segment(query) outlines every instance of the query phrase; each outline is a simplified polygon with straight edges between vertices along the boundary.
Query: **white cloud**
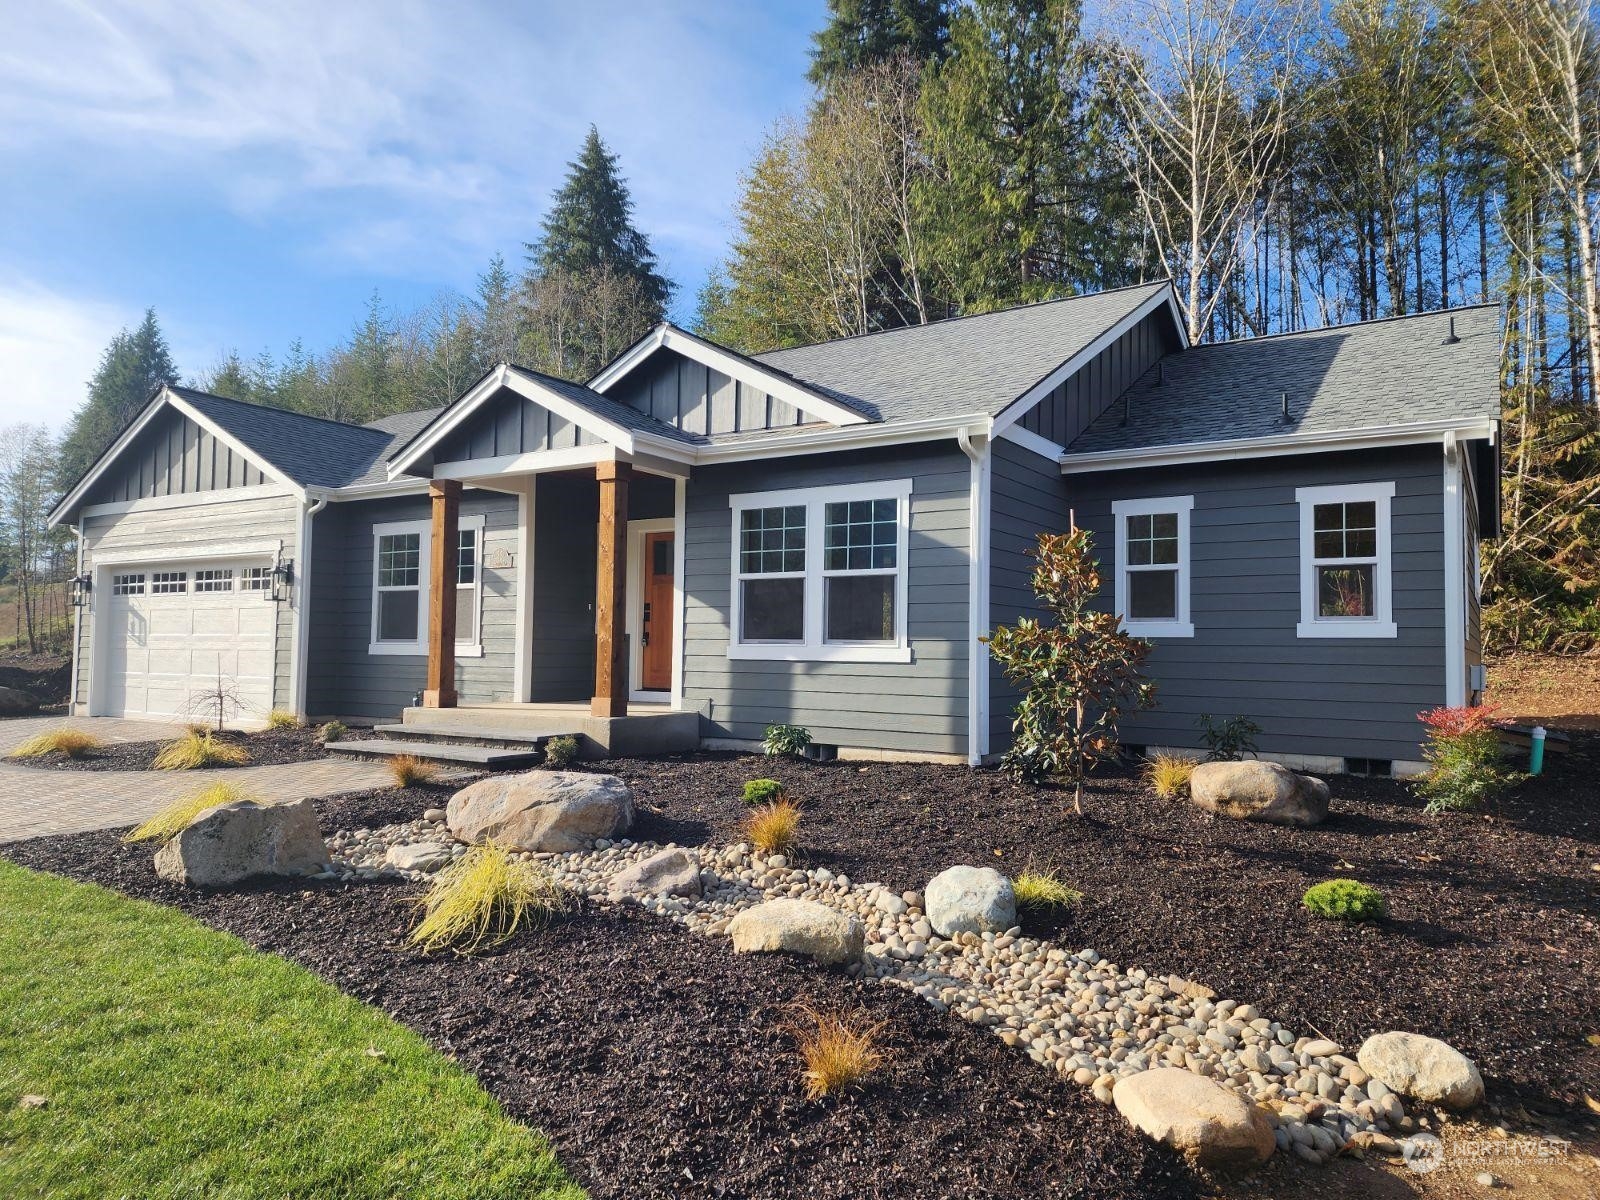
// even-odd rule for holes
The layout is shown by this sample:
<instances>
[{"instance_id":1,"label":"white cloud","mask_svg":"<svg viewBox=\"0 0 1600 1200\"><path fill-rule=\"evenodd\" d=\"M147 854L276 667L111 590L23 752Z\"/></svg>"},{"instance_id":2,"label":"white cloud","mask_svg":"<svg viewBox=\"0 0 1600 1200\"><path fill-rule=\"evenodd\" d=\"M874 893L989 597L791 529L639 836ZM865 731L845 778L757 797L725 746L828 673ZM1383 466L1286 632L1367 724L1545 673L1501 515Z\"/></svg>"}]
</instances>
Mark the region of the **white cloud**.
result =
<instances>
[{"instance_id":1,"label":"white cloud","mask_svg":"<svg viewBox=\"0 0 1600 1200\"><path fill-rule=\"evenodd\" d=\"M98 300L67 297L22 280L0 280L0 378L4 378L4 392L0 394L0 424L43 423L60 432L73 411L84 402L88 380L106 346L119 330L137 323L141 313Z\"/></svg>"}]
</instances>

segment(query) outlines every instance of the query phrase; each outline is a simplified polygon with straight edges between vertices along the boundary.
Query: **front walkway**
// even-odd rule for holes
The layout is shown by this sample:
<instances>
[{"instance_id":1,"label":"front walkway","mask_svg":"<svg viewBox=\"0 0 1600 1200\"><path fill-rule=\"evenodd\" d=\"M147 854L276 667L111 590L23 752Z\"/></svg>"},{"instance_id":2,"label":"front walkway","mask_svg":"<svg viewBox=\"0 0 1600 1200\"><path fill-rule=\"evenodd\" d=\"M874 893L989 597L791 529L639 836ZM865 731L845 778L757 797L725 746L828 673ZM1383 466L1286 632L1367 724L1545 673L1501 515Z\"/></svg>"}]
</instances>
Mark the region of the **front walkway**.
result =
<instances>
[{"instance_id":1,"label":"front walkway","mask_svg":"<svg viewBox=\"0 0 1600 1200\"><path fill-rule=\"evenodd\" d=\"M118 827L142 822L175 799L216 781L225 781L265 800L284 800L333 795L392 784L386 764L327 758L288 764L180 772L132 771L77 771L34 768L0 760L0 843L50 835ZM37 733L67 725L86 730L109 742L151 741L175 736L184 726L157 722L98 718L27 718L0 722L0 755Z\"/></svg>"}]
</instances>

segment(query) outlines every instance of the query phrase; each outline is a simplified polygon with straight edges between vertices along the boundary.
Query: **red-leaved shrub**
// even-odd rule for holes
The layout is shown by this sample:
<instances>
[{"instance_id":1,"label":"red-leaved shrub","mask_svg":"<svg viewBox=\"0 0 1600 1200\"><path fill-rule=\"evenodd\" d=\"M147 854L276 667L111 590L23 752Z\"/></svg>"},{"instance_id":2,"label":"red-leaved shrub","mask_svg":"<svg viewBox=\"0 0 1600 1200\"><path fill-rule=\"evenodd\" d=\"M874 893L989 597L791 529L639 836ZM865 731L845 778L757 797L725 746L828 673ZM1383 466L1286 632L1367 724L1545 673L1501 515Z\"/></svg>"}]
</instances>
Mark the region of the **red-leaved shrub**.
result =
<instances>
[{"instance_id":1,"label":"red-leaved shrub","mask_svg":"<svg viewBox=\"0 0 1600 1200\"><path fill-rule=\"evenodd\" d=\"M1470 706L1439 707L1419 713L1418 719L1427 726L1433 737L1453 737L1462 735L1487 732L1495 729L1500 706L1492 704L1481 704Z\"/></svg>"}]
</instances>

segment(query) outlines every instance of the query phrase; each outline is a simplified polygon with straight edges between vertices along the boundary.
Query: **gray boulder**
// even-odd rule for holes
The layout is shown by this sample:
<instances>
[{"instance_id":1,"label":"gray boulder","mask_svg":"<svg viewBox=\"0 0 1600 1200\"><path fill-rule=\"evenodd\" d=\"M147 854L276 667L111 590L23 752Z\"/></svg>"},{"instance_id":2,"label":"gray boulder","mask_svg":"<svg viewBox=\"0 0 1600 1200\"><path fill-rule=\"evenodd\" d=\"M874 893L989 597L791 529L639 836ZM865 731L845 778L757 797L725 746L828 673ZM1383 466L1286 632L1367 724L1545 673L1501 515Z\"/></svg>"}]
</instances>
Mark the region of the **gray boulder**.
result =
<instances>
[{"instance_id":1,"label":"gray boulder","mask_svg":"<svg viewBox=\"0 0 1600 1200\"><path fill-rule=\"evenodd\" d=\"M1297 827L1315 826L1327 818L1330 791L1324 781L1294 773L1274 762L1246 761L1201 763L1194 768L1189 784L1191 802L1202 809L1235 819Z\"/></svg>"},{"instance_id":2,"label":"gray boulder","mask_svg":"<svg viewBox=\"0 0 1600 1200\"><path fill-rule=\"evenodd\" d=\"M859 920L817 902L795 899L773 899L741 911L729 923L728 930L735 952L786 952L810 957L826 964L851 962L860 959L864 949L864 930Z\"/></svg>"},{"instance_id":3,"label":"gray boulder","mask_svg":"<svg viewBox=\"0 0 1600 1200\"><path fill-rule=\"evenodd\" d=\"M1156 1141L1169 1145L1198 1165L1211 1169L1249 1167L1265 1161L1275 1149L1274 1125L1266 1112L1249 1100L1200 1075L1179 1068L1158 1068L1133 1074L1117 1080L1112 1091L1112 1102L1128 1122Z\"/></svg>"},{"instance_id":4,"label":"gray boulder","mask_svg":"<svg viewBox=\"0 0 1600 1200\"><path fill-rule=\"evenodd\" d=\"M453 862L453 856L449 847L436 842L425 841L391 846L386 852L385 860L388 865L400 870L433 874Z\"/></svg>"},{"instance_id":5,"label":"gray boulder","mask_svg":"<svg viewBox=\"0 0 1600 1200\"><path fill-rule=\"evenodd\" d=\"M624 869L611 879L609 889L611 896L617 900L627 896L644 897L666 897L670 896L699 897L702 891L698 862L685 849L673 848L659 852Z\"/></svg>"},{"instance_id":6,"label":"gray boulder","mask_svg":"<svg viewBox=\"0 0 1600 1200\"><path fill-rule=\"evenodd\" d=\"M445 819L455 838L473 845L489 840L509 849L538 852L570 852L588 849L596 839L618 837L630 828L635 815L631 791L619 777L579 772L537 771L522 774L487 777L456 793L448 803Z\"/></svg>"},{"instance_id":7,"label":"gray boulder","mask_svg":"<svg viewBox=\"0 0 1600 1200\"><path fill-rule=\"evenodd\" d=\"M1413 1033L1393 1031L1374 1035L1365 1041L1356 1055L1359 1065L1367 1074L1395 1091L1423 1101L1458 1110L1471 1109L1484 1098L1484 1086L1480 1072L1472 1060L1443 1041Z\"/></svg>"},{"instance_id":8,"label":"gray boulder","mask_svg":"<svg viewBox=\"0 0 1600 1200\"><path fill-rule=\"evenodd\" d=\"M264 805L248 801L235 801L203 810L194 821L155 854L155 870L162 879L192 886L223 887L257 876L310 874L329 867L329 859L311 800Z\"/></svg>"},{"instance_id":9,"label":"gray boulder","mask_svg":"<svg viewBox=\"0 0 1600 1200\"><path fill-rule=\"evenodd\" d=\"M39 707L39 702L31 693L20 688L0 686L0 717L20 716L35 712Z\"/></svg>"},{"instance_id":10,"label":"gray boulder","mask_svg":"<svg viewBox=\"0 0 1600 1200\"><path fill-rule=\"evenodd\" d=\"M1016 902L1010 880L993 868L961 865L950 868L931 879L924 892L925 912L935 931L946 938L957 933L1003 932L1017 924Z\"/></svg>"}]
</instances>

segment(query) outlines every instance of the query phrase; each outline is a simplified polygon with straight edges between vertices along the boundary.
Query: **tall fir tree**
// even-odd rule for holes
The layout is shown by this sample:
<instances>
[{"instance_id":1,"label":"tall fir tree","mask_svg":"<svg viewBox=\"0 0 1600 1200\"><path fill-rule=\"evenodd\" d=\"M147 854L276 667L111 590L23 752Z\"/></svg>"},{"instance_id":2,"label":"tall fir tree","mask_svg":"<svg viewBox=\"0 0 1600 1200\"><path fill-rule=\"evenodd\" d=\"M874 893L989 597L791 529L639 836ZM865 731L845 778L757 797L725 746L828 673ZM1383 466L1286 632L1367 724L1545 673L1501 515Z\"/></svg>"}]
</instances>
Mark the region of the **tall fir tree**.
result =
<instances>
[{"instance_id":1,"label":"tall fir tree","mask_svg":"<svg viewBox=\"0 0 1600 1200\"><path fill-rule=\"evenodd\" d=\"M829 23L813 36L812 64L809 70L809 80L823 89L834 81L862 68L904 54L923 64L943 58L949 39L950 5L944 0L828 0Z\"/></svg>"},{"instance_id":2,"label":"tall fir tree","mask_svg":"<svg viewBox=\"0 0 1600 1200\"><path fill-rule=\"evenodd\" d=\"M120 331L107 347L91 381L85 403L73 414L61 446L60 479L64 486L82 475L162 385L176 381L178 372L153 308L149 308L137 329Z\"/></svg>"},{"instance_id":3,"label":"tall fir tree","mask_svg":"<svg viewBox=\"0 0 1600 1200\"><path fill-rule=\"evenodd\" d=\"M536 276L559 272L579 273L603 269L636 279L644 299L656 308L655 321L663 317L674 286L656 270L657 261L645 234L633 225L633 204L626 184L617 170L617 156L609 151L592 125L577 158L569 164L566 180L554 196L552 206L542 222L540 241L528 245L531 270Z\"/></svg>"}]
</instances>

